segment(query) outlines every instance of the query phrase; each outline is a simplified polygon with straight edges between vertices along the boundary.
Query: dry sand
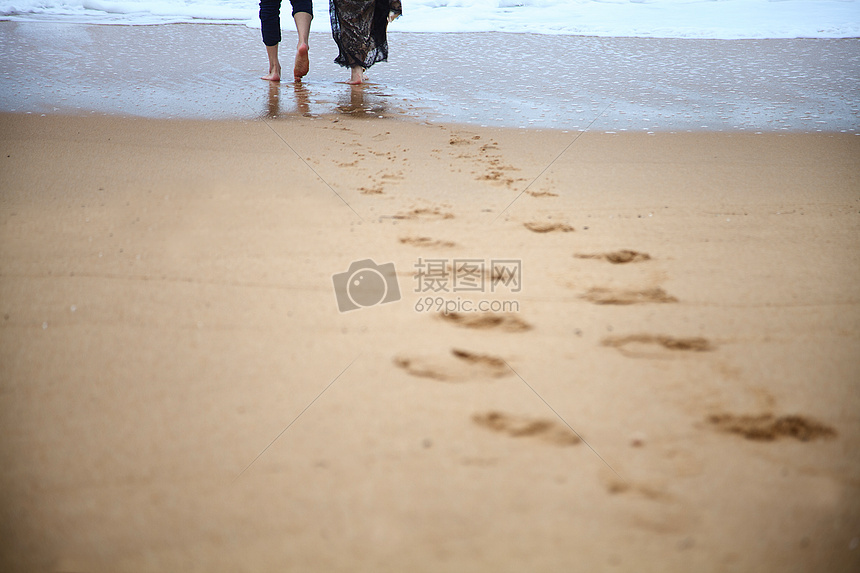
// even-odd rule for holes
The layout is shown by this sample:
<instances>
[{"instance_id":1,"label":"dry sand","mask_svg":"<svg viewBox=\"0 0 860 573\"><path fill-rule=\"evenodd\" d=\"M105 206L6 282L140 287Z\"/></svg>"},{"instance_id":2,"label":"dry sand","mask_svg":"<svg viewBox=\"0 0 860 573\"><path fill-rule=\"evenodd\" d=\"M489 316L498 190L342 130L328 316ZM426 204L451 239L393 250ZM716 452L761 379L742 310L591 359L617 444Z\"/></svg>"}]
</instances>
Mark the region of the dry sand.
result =
<instances>
[{"instance_id":1,"label":"dry sand","mask_svg":"<svg viewBox=\"0 0 860 573\"><path fill-rule=\"evenodd\" d=\"M5 114L0 119L0 565L3 571L853 571L860 567L860 178L860 138L848 135L630 134L489 129L336 115L238 122L207 122ZM521 291L435 294L453 300L517 301L520 311L499 315L418 313L415 268L420 259L522 260ZM395 265L402 300L339 313L331 276L366 258Z\"/></svg>"}]
</instances>

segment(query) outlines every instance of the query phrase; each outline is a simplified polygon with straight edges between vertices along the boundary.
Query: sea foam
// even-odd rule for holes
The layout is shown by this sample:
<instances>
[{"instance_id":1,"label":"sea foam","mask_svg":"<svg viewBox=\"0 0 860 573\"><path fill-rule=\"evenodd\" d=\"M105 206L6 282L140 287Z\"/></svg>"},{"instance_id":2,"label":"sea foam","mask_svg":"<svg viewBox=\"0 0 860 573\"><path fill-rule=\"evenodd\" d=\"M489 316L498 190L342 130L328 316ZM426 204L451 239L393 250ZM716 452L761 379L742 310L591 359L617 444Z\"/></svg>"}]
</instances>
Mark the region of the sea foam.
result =
<instances>
[{"instance_id":1,"label":"sea foam","mask_svg":"<svg viewBox=\"0 0 860 573\"><path fill-rule=\"evenodd\" d=\"M464 32L496 32L554 34L611 37L703 38L711 39L828 38L860 37L860 0L403 0L404 15L391 26L392 31L449 33ZM168 23L227 23L259 28L257 1L247 0L0 0L0 18L8 20L94 23L99 24L148 25ZM314 0L313 31L329 31L328 0ZM288 0L283 0L285 17L289 12Z\"/></svg>"}]
</instances>

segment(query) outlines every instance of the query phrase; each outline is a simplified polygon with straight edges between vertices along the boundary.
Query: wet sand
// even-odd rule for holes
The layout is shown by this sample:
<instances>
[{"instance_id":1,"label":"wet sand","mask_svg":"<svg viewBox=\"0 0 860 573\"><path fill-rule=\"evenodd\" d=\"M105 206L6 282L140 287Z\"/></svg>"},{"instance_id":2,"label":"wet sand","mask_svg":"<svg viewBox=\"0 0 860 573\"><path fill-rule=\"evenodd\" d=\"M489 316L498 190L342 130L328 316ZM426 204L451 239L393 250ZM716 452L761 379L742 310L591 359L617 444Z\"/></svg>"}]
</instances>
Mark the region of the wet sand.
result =
<instances>
[{"instance_id":1,"label":"wet sand","mask_svg":"<svg viewBox=\"0 0 860 573\"><path fill-rule=\"evenodd\" d=\"M0 116L0 434L0 569L7 571L596 571L853 571L860 565L860 430L857 382L860 377L860 137L840 134L612 134L469 127L340 114L284 120L206 121L6 114ZM395 265L401 299L340 313L332 276L365 258ZM457 257L480 267L486 292L452 291L453 282L419 293L417 271ZM442 315L430 307L439 299L518 303L514 313ZM521 261L519 282L491 282L493 260Z\"/></svg>"},{"instance_id":2,"label":"wet sand","mask_svg":"<svg viewBox=\"0 0 860 573\"><path fill-rule=\"evenodd\" d=\"M357 103L343 83L349 74L331 62L337 53L329 34L311 34L311 72L297 93L288 83L272 89L258 79L268 68L258 31L241 26L195 25L125 26L0 22L0 111L47 113L103 113L163 118L242 119L297 113L323 115L339 110L500 127L522 127L606 131L791 131L856 132L860 127L860 40L768 40L730 41L605 38L520 34L391 34L391 61L370 68L371 82ZM294 45L296 34L285 31L283 47ZM290 49L284 49L284 64L292 64Z\"/></svg>"}]
</instances>

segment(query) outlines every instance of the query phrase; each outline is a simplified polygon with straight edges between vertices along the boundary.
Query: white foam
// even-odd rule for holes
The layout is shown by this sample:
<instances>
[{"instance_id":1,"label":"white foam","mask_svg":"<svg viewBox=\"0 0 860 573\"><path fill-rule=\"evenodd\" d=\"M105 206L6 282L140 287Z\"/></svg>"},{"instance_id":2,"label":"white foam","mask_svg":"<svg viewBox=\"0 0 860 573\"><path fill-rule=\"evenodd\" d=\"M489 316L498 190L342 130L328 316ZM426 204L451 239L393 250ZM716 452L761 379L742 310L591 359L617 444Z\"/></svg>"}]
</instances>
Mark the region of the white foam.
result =
<instances>
[{"instance_id":1,"label":"white foam","mask_svg":"<svg viewBox=\"0 0 860 573\"><path fill-rule=\"evenodd\" d=\"M605 36L731 39L754 38L831 38L860 37L860 0L404 0L404 16L392 25L391 31L428 32L499 32ZM183 22L241 24L259 28L257 1L250 0L0 0L0 18L9 20L56 21L139 25ZM314 31L329 31L328 0L314 0ZM285 16L289 13L288 0L283 0Z\"/></svg>"}]
</instances>

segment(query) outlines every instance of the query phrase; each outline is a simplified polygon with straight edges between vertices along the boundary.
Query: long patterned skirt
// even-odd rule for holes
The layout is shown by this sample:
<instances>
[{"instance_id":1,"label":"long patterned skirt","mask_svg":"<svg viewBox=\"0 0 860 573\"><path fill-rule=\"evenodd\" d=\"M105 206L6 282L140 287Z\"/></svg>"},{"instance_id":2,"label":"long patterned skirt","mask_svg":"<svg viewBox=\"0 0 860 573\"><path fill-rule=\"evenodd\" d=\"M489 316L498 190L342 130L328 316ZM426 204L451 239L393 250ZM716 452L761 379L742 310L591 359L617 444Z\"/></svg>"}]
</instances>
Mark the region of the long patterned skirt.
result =
<instances>
[{"instance_id":1,"label":"long patterned skirt","mask_svg":"<svg viewBox=\"0 0 860 573\"><path fill-rule=\"evenodd\" d=\"M349 68L357 66L368 68L378 61L387 61L388 47L386 34L389 13L393 12L398 15L402 13L401 0L330 0L330 16L333 37L339 49L339 55L334 61L339 65Z\"/></svg>"}]
</instances>

